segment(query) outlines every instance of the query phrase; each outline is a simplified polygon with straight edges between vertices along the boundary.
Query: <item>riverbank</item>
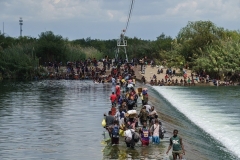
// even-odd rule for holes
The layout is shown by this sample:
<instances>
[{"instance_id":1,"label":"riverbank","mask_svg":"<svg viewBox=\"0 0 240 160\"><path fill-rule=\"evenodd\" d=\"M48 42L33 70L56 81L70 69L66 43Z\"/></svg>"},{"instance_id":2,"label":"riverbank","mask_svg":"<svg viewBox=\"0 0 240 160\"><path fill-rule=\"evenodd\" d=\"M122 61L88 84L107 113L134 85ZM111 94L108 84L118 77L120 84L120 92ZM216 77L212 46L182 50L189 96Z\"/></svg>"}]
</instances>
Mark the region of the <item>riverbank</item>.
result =
<instances>
[{"instance_id":1,"label":"riverbank","mask_svg":"<svg viewBox=\"0 0 240 160\"><path fill-rule=\"evenodd\" d=\"M140 66L139 64L137 67L135 65L134 70L135 74L138 81L142 81L141 80L144 75L146 82L146 83L150 84L152 79L153 79L153 75L155 75L158 82L159 79L160 81L163 80L165 81L165 77L167 69L168 68L162 68L163 72L164 73L157 74L158 69L160 69L161 68L154 66L156 67L151 67L150 65L146 65L145 70L144 74L143 72L142 74ZM180 69L176 69L176 75L171 78L171 80L174 80L174 83L177 79L178 83L173 85L180 85L181 78L183 80L184 80L183 76L177 76L182 74L182 70L181 72ZM194 84L190 83L191 87L192 85L199 86L213 86L215 85L211 82L207 83L199 82L195 80L194 79ZM192 72L191 70L185 69L184 69L187 75L187 77L190 77ZM168 83L164 85L169 85ZM172 85L174 84L169 84ZM189 84L184 84L187 85Z\"/></svg>"}]
</instances>

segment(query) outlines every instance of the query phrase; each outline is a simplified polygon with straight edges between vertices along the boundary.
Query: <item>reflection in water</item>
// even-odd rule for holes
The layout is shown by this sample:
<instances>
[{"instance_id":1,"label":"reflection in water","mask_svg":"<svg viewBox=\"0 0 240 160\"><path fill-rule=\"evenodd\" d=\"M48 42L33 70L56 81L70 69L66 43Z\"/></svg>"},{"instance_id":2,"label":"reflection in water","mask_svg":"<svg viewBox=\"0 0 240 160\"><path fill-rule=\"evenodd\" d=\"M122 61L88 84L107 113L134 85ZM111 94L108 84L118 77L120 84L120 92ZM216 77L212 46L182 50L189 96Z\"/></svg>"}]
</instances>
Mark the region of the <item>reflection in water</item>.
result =
<instances>
[{"instance_id":1,"label":"reflection in water","mask_svg":"<svg viewBox=\"0 0 240 160\"><path fill-rule=\"evenodd\" d=\"M59 81L47 81L25 82L18 82L10 83L4 82L0 84L0 151L1 159L72 159L70 160L79 159L101 159L102 155L101 151L103 147L99 142L101 141L103 128L100 123L104 112L108 111L110 105L109 101L110 87L108 84L102 84L96 85L91 82L93 81L69 81L61 80Z\"/></svg>"},{"instance_id":2,"label":"reflection in water","mask_svg":"<svg viewBox=\"0 0 240 160\"><path fill-rule=\"evenodd\" d=\"M118 145L113 146L105 144L106 145L104 149L103 150L103 158L106 159L118 159L122 160L129 159L163 159L164 155L164 147L162 144L158 145L149 144L151 145L147 147L142 147L139 142L134 149L130 148L127 148L124 142L123 143L124 139L122 138L120 138L120 144Z\"/></svg>"}]
</instances>

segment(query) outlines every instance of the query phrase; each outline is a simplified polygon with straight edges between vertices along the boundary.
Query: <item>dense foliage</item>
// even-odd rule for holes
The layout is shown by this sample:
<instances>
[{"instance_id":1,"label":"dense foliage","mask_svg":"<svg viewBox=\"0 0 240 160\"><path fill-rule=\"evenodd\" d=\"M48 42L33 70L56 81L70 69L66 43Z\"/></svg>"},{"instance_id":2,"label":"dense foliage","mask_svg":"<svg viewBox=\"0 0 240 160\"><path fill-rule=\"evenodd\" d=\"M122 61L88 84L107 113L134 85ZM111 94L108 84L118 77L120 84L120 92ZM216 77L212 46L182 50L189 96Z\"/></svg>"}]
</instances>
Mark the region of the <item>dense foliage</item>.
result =
<instances>
[{"instance_id":1,"label":"dense foliage","mask_svg":"<svg viewBox=\"0 0 240 160\"><path fill-rule=\"evenodd\" d=\"M145 40L135 37L134 38L126 37L125 38L128 44L127 51L129 59L146 57L150 60L154 60L156 64L171 67L183 68L186 64L195 71L201 71L203 70L213 77L225 77L229 78L234 77L236 78L240 71L239 63L240 61L240 31L230 31L220 27L218 27L210 21L197 21L195 22L190 22L180 30L178 35L174 38L167 36L163 33L156 37L156 40ZM59 35L55 35L51 30L40 34L38 38L26 37L12 38L0 34L0 73L6 77L13 77L30 78L35 74L38 67L48 61L55 62L63 62L83 60L89 58L93 58L100 59L107 55L111 58L114 58L117 47L117 39L107 40L91 39L90 37L83 39L84 38L71 41ZM119 57L124 59L125 55L122 51L119 56Z\"/></svg>"}]
</instances>

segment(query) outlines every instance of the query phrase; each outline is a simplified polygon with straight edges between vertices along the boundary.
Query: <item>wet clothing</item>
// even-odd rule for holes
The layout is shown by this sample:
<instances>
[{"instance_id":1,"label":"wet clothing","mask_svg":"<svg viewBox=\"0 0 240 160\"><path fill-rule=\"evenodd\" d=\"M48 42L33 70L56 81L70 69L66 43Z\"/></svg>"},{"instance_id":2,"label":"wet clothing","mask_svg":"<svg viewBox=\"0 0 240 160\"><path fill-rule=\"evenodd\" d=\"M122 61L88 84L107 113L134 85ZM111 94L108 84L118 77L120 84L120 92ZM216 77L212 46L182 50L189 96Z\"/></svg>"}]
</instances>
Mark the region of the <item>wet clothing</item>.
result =
<instances>
[{"instance_id":1,"label":"wet clothing","mask_svg":"<svg viewBox=\"0 0 240 160\"><path fill-rule=\"evenodd\" d=\"M125 140L127 147L131 147L134 148L135 144L135 143L133 139L133 135L134 131L133 129L129 129L124 132Z\"/></svg>"},{"instance_id":2,"label":"wet clothing","mask_svg":"<svg viewBox=\"0 0 240 160\"><path fill-rule=\"evenodd\" d=\"M119 126L115 124L112 128L111 138L112 144L119 144L119 133L120 127Z\"/></svg>"},{"instance_id":3,"label":"wet clothing","mask_svg":"<svg viewBox=\"0 0 240 160\"><path fill-rule=\"evenodd\" d=\"M112 107L111 110L112 114L110 115L115 116L117 111L115 107Z\"/></svg>"},{"instance_id":4,"label":"wet clothing","mask_svg":"<svg viewBox=\"0 0 240 160\"><path fill-rule=\"evenodd\" d=\"M182 149L180 142L180 137L178 136L174 137L174 136L170 138L170 143L173 147L173 152L176 151L181 151Z\"/></svg>"},{"instance_id":5,"label":"wet clothing","mask_svg":"<svg viewBox=\"0 0 240 160\"><path fill-rule=\"evenodd\" d=\"M152 136L152 143L157 144L161 143L160 142L160 140L159 136Z\"/></svg>"},{"instance_id":6,"label":"wet clothing","mask_svg":"<svg viewBox=\"0 0 240 160\"><path fill-rule=\"evenodd\" d=\"M114 144L119 144L119 137L112 137L111 139L111 143Z\"/></svg>"},{"instance_id":7,"label":"wet clothing","mask_svg":"<svg viewBox=\"0 0 240 160\"><path fill-rule=\"evenodd\" d=\"M148 141L142 140L142 146L148 146L149 144L149 139Z\"/></svg>"},{"instance_id":8,"label":"wet clothing","mask_svg":"<svg viewBox=\"0 0 240 160\"><path fill-rule=\"evenodd\" d=\"M114 121L114 117L110 115L108 116L106 116L106 127L113 125Z\"/></svg>"},{"instance_id":9,"label":"wet clothing","mask_svg":"<svg viewBox=\"0 0 240 160\"><path fill-rule=\"evenodd\" d=\"M139 115L140 123L143 124L143 122L147 122L148 112L144 109L142 110L141 111Z\"/></svg>"},{"instance_id":10,"label":"wet clothing","mask_svg":"<svg viewBox=\"0 0 240 160\"><path fill-rule=\"evenodd\" d=\"M112 103L113 106L116 102L117 100L117 98L116 94L112 94L110 97L110 99Z\"/></svg>"},{"instance_id":11,"label":"wet clothing","mask_svg":"<svg viewBox=\"0 0 240 160\"><path fill-rule=\"evenodd\" d=\"M148 102L148 94L144 94L146 95L143 95L144 103L145 104L149 103Z\"/></svg>"},{"instance_id":12,"label":"wet clothing","mask_svg":"<svg viewBox=\"0 0 240 160\"><path fill-rule=\"evenodd\" d=\"M141 132L141 140L143 147L145 145L149 145L149 139L150 133L148 128L142 128L140 134Z\"/></svg>"},{"instance_id":13,"label":"wet clothing","mask_svg":"<svg viewBox=\"0 0 240 160\"><path fill-rule=\"evenodd\" d=\"M120 96L120 86L118 85L116 85L115 89L116 87L116 96Z\"/></svg>"},{"instance_id":14,"label":"wet clothing","mask_svg":"<svg viewBox=\"0 0 240 160\"><path fill-rule=\"evenodd\" d=\"M152 142L156 144L159 144L160 142L159 134L161 127L159 124L154 124L154 126L153 124L151 128L152 136Z\"/></svg>"},{"instance_id":15,"label":"wet clothing","mask_svg":"<svg viewBox=\"0 0 240 160\"><path fill-rule=\"evenodd\" d=\"M149 128L142 128L141 131L141 139L147 141L149 141L149 137L150 133L148 129Z\"/></svg>"}]
</instances>

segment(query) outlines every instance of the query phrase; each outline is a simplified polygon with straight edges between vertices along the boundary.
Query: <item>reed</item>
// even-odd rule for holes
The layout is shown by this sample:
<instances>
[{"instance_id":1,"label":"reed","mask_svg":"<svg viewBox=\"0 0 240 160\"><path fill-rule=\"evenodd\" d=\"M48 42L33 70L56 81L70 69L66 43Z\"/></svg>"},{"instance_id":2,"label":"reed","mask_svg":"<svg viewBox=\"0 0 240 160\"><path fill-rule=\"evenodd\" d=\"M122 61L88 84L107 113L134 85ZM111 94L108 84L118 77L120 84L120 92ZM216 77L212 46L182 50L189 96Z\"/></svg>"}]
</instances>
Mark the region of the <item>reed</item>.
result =
<instances>
[{"instance_id":1,"label":"reed","mask_svg":"<svg viewBox=\"0 0 240 160\"><path fill-rule=\"evenodd\" d=\"M86 54L86 58L90 58L90 59L94 58L99 59L103 58L103 53L92 47L85 47L87 48L82 48L83 52Z\"/></svg>"},{"instance_id":2,"label":"reed","mask_svg":"<svg viewBox=\"0 0 240 160\"><path fill-rule=\"evenodd\" d=\"M88 47L84 48L78 45L67 45L67 47L66 56L68 61L74 61L83 60L89 58L94 58L99 59L103 58L103 54L96 49L92 47Z\"/></svg>"},{"instance_id":3,"label":"reed","mask_svg":"<svg viewBox=\"0 0 240 160\"><path fill-rule=\"evenodd\" d=\"M65 52L67 60L70 61L76 61L86 59L86 55L83 51L83 50L80 46L76 45L75 46L73 45L67 45L67 51Z\"/></svg>"},{"instance_id":4,"label":"reed","mask_svg":"<svg viewBox=\"0 0 240 160\"><path fill-rule=\"evenodd\" d=\"M31 79L37 73L38 63L38 59L35 55L34 50L34 45L32 44L26 44L24 45L18 45L12 46L0 52L1 56L0 57L0 72L2 73L2 77L8 79L16 79L14 78L23 79Z\"/></svg>"}]
</instances>

